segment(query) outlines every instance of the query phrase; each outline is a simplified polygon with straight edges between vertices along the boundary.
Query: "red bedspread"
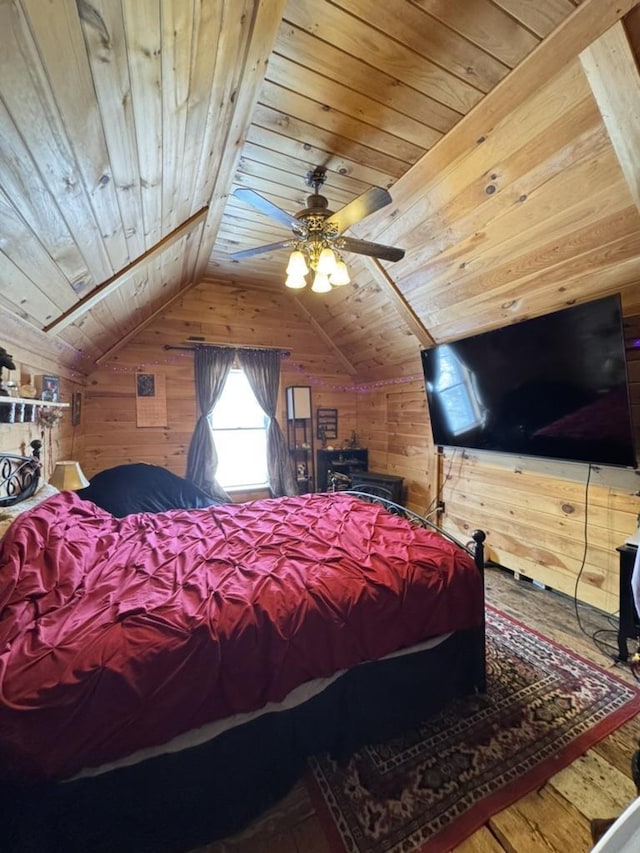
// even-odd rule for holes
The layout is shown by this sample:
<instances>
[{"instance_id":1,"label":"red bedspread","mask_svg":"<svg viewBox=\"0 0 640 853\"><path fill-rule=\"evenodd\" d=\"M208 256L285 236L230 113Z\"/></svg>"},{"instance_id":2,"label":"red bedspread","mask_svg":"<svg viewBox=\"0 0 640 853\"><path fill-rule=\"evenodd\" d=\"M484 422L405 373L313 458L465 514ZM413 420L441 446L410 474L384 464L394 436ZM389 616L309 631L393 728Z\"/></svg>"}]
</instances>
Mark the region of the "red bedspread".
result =
<instances>
[{"instance_id":1,"label":"red bedspread","mask_svg":"<svg viewBox=\"0 0 640 853\"><path fill-rule=\"evenodd\" d=\"M64 778L87 766L95 766L232 713L252 710L281 699L298 684L386 654L447 631L480 625L483 605L480 578L470 557L436 534L416 527L376 506L341 494L315 494L194 510L179 510L117 518L65 491L18 518L0 543L0 773L6 778Z\"/></svg>"}]
</instances>

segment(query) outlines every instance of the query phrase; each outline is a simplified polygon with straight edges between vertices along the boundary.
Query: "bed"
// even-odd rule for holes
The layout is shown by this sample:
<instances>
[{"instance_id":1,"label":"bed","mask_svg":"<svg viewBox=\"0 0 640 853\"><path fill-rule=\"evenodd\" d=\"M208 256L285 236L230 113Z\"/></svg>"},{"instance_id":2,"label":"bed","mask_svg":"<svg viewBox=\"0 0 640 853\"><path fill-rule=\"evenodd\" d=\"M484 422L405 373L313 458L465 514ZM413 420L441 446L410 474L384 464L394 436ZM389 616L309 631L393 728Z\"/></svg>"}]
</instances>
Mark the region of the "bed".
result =
<instances>
[{"instance_id":1,"label":"bed","mask_svg":"<svg viewBox=\"0 0 640 853\"><path fill-rule=\"evenodd\" d=\"M185 851L237 830L283 794L303 772L307 755L328 750L341 760L365 742L393 736L460 695L485 689L482 532L474 532L475 552L435 531L430 523L402 507L365 494L346 492L313 494L233 504L175 508L115 515L84 495L60 491L20 513L21 501L10 497L16 516L0 541L0 797L3 827L11 851ZM36 458L23 462L38 471Z\"/></svg>"}]
</instances>

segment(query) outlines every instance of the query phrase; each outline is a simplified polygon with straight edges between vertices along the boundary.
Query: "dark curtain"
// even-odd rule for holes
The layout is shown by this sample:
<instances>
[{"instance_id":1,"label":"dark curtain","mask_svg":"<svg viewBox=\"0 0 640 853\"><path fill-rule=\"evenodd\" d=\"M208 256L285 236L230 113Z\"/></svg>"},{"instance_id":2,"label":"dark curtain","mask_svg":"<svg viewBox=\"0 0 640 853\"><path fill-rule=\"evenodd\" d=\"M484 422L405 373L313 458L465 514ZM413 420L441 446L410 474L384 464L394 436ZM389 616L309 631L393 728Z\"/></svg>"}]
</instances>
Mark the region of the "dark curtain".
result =
<instances>
[{"instance_id":1,"label":"dark curtain","mask_svg":"<svg viewBox=\"0 0 640 853\"><path fill-rule=\"evenodd\" d=\"M234 349L221 347L197 347L194 354L194 372L197 404L200 413L188 451L186 477L213 498L230 502L230 497L217 482L215 476L218 464L218 458L213 435L208 418L221 394L236 354Z\"/></svg>"},{"instance_id":2,"label":"dark curtain","mask_svg":"<svg viewBox=\"0 0 640 853\"><path fill-rule=\"evenodd\" d=\"M276 412L280 375L280 353L276 351L262 350L243 350L237 352L238 358L257 400L265 413L270 419L267 434L267 459L269 486L273 496L294 495L298 493L297 483L292 461L288 452L285 439L276 417Z\"/></svg>"}]
</instances>

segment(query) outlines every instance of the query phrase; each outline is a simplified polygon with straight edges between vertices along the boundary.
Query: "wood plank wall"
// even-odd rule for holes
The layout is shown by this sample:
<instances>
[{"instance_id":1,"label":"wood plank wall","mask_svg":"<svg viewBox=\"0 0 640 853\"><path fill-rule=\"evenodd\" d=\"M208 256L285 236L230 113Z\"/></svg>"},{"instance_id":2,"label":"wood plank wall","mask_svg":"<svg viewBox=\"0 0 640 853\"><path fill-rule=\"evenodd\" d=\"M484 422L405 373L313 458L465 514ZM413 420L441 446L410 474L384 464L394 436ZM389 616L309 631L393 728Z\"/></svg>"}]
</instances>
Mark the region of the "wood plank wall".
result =
<instances>
[{"instance_id":1,"label":"wood plank wall","mask_svg":"<svg viewBox=\"0 0 640 853\"><path fill-rule=\"evenodd\" d=\"M581 464L538 460L504 454L476 453L446 448L440 454L432 442L423 382L398 385L391 384L358 396L358 430L371 447L372 467L406 477L409 507L422 514L432 509L439 497L445 502L445 512L436 516L443 526L466 542L474 528L480 527L487 533L488 559L610 613L618 612L619 556L616 550L637 527L640 504L640 472L625 469L601 468ZM624 319L636 445L640 451L640 350L635 343L640 339L640 315Z\"/></svg>"},{"instance_id":2,"label":"wood plank wall","mask_svg":"<svg viewBox=\"0 0 640 853\"><path fill-rule=\"evenodd\" d=\"M336 408L338 412L338 446L347 440L356 426L356 407L352 376L344 371L344 366L331 347L314 329L304 312L288 292L276 293L229 284L206 281L185 294L90 377L83 414L82 462L88 476L118 464L143 461L162 466L181 476L185 474L187 454L196 419L196 404L193 377L193 356L191 352L164 349L164 345L181 346L192 336L199 336L210 342L235 345L275 347L288 350L291 356L282 360L279 422L286 436L284 389L291 385L311 385L313 417L318 407ZM135 374L138 370L163 373L166 379L168 414L167 427L136 427ZM238 493L233 500L243 500L256 494Z\"/></svg>"},{"instance_id":3,"label":"wood plank wall","mask_svg":"<svg viewBox=\"0 0 640 853\"><path fill-rule=\"evenodd\" d=\"M431 512L437 499L438 461L432 441L423 380L410 378L401 382L391 382L372 389L359 392L357 396L358 425L357 432L363 444L369 447L369 470L401 476L404 482L406 505L422 515Z\"/></svg>"}]
</instances>

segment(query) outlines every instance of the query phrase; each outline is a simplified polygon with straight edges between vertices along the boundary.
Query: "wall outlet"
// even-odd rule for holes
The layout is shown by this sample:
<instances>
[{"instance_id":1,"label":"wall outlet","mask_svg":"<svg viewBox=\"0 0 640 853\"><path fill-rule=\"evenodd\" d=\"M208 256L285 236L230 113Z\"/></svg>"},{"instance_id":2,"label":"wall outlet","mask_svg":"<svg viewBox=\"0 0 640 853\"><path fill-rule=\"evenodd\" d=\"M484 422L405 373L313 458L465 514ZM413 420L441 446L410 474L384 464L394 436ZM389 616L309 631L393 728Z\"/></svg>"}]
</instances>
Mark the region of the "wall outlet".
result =
<instances>
[{"instance_id":1,"label":"wall outlet","mask_svg":"<svg viewBox=\"0 0 640 853\"><path fill-rule=\"evenodd\" d=\"M445 502L441 500L440 499L437 503L437 507L436 507L438 511L444 513L445 511Z\"/></svg>"}]
</instances>

